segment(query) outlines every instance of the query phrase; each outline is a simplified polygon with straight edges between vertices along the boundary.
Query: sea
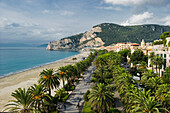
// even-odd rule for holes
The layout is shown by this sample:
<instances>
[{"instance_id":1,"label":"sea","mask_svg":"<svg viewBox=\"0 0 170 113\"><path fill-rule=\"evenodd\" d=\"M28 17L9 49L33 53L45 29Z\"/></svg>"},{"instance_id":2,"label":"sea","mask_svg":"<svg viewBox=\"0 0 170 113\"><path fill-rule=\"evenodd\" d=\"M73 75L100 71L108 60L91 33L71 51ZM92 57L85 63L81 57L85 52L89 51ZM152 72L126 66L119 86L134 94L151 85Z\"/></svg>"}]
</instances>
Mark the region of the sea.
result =
<instances>
[{"instance_id":1,"label":"sea","mask_svg":"<svg viewBox=\"0 0 170 113\"><path fill-rule=\"evenodd\" d=\"M6 76L20 72L34 68L44 65L60 60L76 55L80 53L81 52L77 52L61 51L47 51L46 48L42 47L0 47L0 78Z\"/></svg>"}]
</instances>

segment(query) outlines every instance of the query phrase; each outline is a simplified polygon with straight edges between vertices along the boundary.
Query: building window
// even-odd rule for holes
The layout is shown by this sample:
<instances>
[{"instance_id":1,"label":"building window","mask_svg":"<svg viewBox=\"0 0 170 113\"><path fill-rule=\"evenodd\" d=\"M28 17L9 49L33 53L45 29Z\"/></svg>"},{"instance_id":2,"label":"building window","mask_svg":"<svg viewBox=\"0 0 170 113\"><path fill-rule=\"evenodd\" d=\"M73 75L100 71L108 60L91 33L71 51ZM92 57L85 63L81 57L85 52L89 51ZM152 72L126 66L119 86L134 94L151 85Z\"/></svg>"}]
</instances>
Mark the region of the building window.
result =
<instances>
[{"instance_id":1,"label":"building window","mask_svg":"<svg viewBox=\"0 0 170 113\"><path fill-rule=\"evenodd\" d=\"M163 57L163 54L161 54L161 57Z\"/></svg>"},{"instance_id":2,"label":"building window","mask_svg":"<svg viewBox=\"0 0 170 113\"><path fill-rule=\"evenodd\" d=\"M164 58L166 58L166 54L164 54Z\"/></svg>"},{"instance_id":3,"label":"building window","mask_svg":"<svg viewBox=\"0 0 170 113\"><path fill-rule=\"evenodd\" d=\"M166 68L166 62L167 64L166 59L164 59L165 64L164 62L164 68Z\"/></svg>"},{"instance_id":4,"label":"building window","mask_svg":"<svg viewBox=\"0 0 170 113\"><path fill-rule=\"evenodd\" d=\"M156 55L159 56L159 54Z\"/></svg>"},{"instance_id":5,"label":"building window","mask_svg":"<svg viewBox=\"0 0 170 113\"><path fill-rule=\"evenodd\" d=\"M170 60L169 58L169 62L170 64Z\"/></svg>"}]
</instances>

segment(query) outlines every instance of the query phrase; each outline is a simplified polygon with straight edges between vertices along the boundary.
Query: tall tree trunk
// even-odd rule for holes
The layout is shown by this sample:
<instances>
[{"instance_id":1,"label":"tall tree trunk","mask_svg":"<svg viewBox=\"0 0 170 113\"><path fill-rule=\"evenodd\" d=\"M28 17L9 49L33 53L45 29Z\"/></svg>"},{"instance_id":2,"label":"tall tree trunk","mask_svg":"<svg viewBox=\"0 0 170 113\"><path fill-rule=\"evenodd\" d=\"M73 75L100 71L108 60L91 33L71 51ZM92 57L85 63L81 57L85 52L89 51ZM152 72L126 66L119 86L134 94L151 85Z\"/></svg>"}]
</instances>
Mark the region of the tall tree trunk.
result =
<instances>
[{"instance_id":1,"label":"tall tree trunk","mask_svg":"<svg viewBox=\"0 0 170 113\"><path fill-rule=\"evenodd\" d=\"M100 108L101 111L99 112L103 113L103 109L101 104L101 110Z\"/></svg>"},{"instance_id":2,"label":"tall tree trunk","mask_svg":"<svg viewBox=\"0 0 170 113\"><path fill-rule=\"evenodd\" d=\"M157 70L157 62L156 65L156 73L158 73Z\"/></svg>"},{"instance_id":3,"label":"tall tree trunk","mask_svg":"<svg viewBox=\"0 0 170 113\"><path fill-rule=\"evenodd\" d=\"M101 63L101 81L103 84L103 67Z\"/></svg>"},{"instance_id":4,"label":"tall tree trunk","mask_svg":"<svg viewBox=\"0 0 170 113\"><path fill-rule=\"evenodd\" d=\"M40 103L38 103L38 110L41 111L40 107Z\"/></svg>"},{"instance_id":5,"label":"tall tree trunk","mask_svg":"<svg viewBox=\"0 0 170 113\"><path fill-rule=\"evenodd\" d=\"M70 88L70 85L68 77L67 79L66 77L67 81L67 88Z\"/></svg>"},{"instance_id":6,"label":"tall tree trunk","mask_svg":"<svg viewBox=\"0 0 170 113\"><path fill-rule=\"evenodd\" d=\"M159 67L159 78L160 76L160 65Z\"/></svg>"},{"instance_id":7,"label":"tall tree trunk","mask_svg":"<svg viewBox=\"0 0 170 113\"><path fill-rule=\"evenodd\" d=\"M72 86L72 80L70 78L69 82L70 80L69 84L70 82L70 86Z\"/></svg>"},{"instance_id":8,"label":"tall tree trunk","mask_svg":"<svg viewBox=\"0 0 170 113\"><path fill-rule=\"evenodd\" d=\"M65 88L64 85L65 87L64 77L63 79L63 88Z\"/></svg>"},{"instance_id":9,"label":"tall tree trunk","mask_svg":"<svg viewBox=\"0 0 170 113\"><path fill-rule=\"evenodd\" d=\"M51 96L51 89L49 85L49 96Z\"/></svg>"},{"instance_id":10,"label":"tall tree trunk","mask_svg":"<svg viewBox=\"0 0 170 113\"><path fill-rule=\"evenodd\" d=\"M51 98L51 89L49 85L49 95ZM50 110L50 105L48 105L47 107L48 113Z\"/></svg>"}]
</instances>

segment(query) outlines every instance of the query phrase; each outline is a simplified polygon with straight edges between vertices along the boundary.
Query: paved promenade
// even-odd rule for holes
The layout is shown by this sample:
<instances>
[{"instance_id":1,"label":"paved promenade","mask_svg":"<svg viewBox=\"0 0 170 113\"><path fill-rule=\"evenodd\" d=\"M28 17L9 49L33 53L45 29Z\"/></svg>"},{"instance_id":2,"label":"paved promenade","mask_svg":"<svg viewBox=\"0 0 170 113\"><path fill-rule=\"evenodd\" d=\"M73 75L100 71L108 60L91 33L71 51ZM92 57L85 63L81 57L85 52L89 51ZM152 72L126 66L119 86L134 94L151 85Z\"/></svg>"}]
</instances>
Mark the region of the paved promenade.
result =
<instances>
[{"instance_id":1,"label":"paved promenade","mask_svg":"<svg viewBox=\"0 0 170 113\"><path fill-rule=\"evenodd\" d=\"M84 80L80 81L76 86L75 90L72 93L69 98L66 102L65 104L66 108L67 109L62 108L61 110L60 108L60 113L81 113L81 111L83 107L84 102L83 97L83 96L86 92L86 91L91 89L90 82L92 78L92 74L95 69L95 67L94 66L90 66L83 76L84 78ZM123 107L120 101L120 99L119 95L117 91L116 90L114 95L115 103L115 109L117 109L121 111L121 113L125 113L123 111Z\"/></svg>"},{"instance_id":2,"label":"paved promenade","mask_svg":"<svg viewBox=\"0 0 170 113\"><path fill-rule=\"evenodd\" d=\"M95 69L95 67L94 66L90 66L83 76L84 78L84 80L80 81L77 85L75 89L72 93L69 98L66 102L65 105L66 105L66 109L63 108L59 110L62 111L59 113L80 113L83 107L84 99L83 101L83 96L86 92L86 91L91 89L90 83L92 76L92 74Z\"/></svg>"},{"instance_id":3,"label":"paved promenade","mask_svg":"<svg viewBox=\"0 0 170 113\"><path fill-rule=\"evenodd\" d=\"M114 101L115 105L115 109L117 109L121 111L121 113L124 113L122 103L121 105L119 94L117 90L114 95L114 97L115 103Z\"/></svg>"}]
</instances>

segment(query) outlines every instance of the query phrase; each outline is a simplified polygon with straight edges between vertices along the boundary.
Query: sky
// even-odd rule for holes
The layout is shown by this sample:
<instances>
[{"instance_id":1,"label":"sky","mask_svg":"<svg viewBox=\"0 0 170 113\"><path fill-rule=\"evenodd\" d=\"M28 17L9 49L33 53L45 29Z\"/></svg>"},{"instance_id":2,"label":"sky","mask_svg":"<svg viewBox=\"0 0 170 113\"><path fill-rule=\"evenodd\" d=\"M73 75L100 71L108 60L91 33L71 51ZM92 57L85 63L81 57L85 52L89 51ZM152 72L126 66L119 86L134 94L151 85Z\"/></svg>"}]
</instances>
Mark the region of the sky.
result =
<instances>
[{"instance_id":1,"label":"sky","mask_svg":"<svg viewBox=\"0 0 170 113\"><path fill-rule=\"evenodd\" d=\"M112 23L119 24L124 26L131 25L149 24L170 25L170 0L0 0L0 43L22 43L34 45L44 44L50 41L58 40L62 38L74 35L79 33L83 33L92 29L93 26L98 24L105 23Z\"/></svg>"}]
</instances>

